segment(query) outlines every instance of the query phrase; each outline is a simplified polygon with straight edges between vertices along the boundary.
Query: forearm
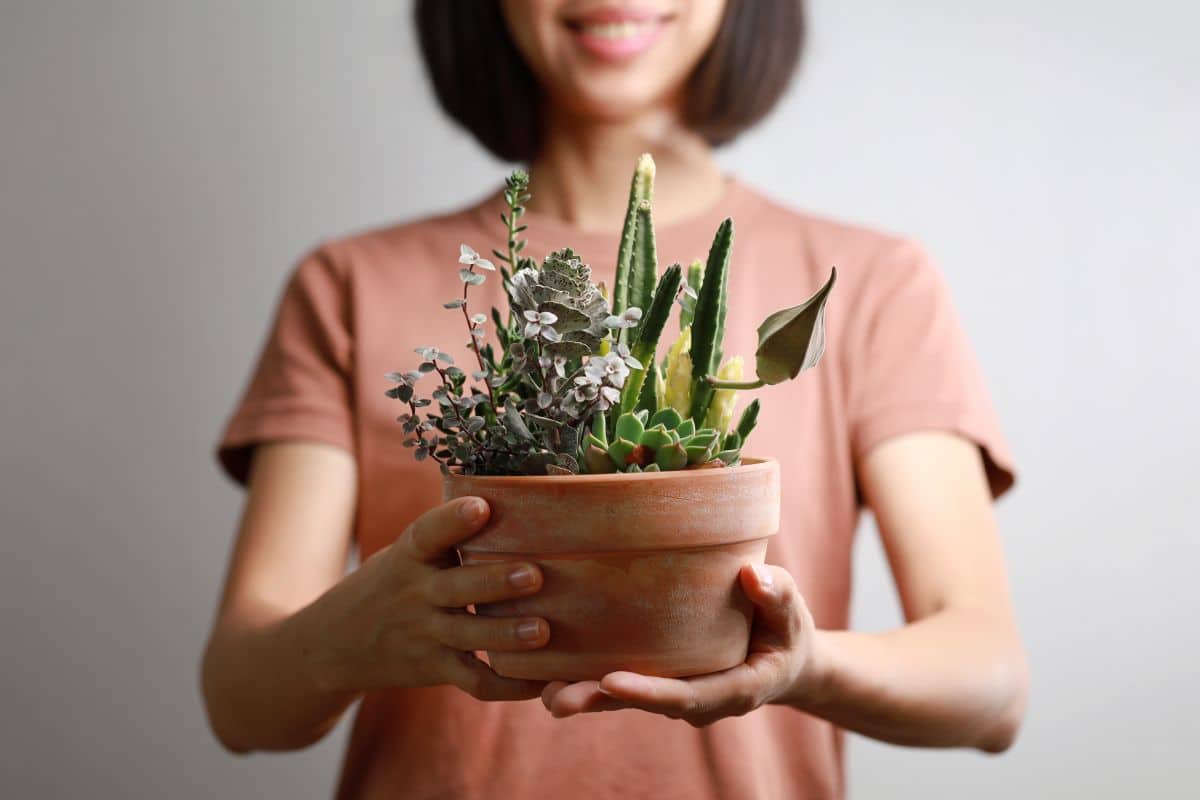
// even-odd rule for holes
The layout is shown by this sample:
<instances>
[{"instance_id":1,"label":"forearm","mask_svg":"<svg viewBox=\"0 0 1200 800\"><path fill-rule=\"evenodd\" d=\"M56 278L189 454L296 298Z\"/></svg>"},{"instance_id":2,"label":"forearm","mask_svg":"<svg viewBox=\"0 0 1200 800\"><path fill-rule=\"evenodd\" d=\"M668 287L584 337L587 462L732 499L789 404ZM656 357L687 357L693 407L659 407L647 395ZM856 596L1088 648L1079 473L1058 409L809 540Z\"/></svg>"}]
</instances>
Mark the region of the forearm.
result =
<instances>
[{"instance_id":1,"label":"forearm","mask_svg":"<svg viewBox=\"0 0 1200 800\"><path fill-rule=\"evenodd\" d=\"M1027 677L1026 661L1017 636L1008 624L980 612L949 609L888 633L873 634L838 631L818 631L814 649L818 666L816 683L786 699L788 703L847 729L894 744L934 747L969 746L996 753L1011 745L1024 712Z\"/></svg>"},{"instance_id":2,"label":"forearm","mask_svg":"<svg viewBox=\"0 0 1200 800\"><path fill-rule=\"evenodd\" d=\"M291 615L260 613L253 621L217 626L205 652L202 671L203 692L210 723L218 739L229 750L240 753L255 750L289 750L303 748L321 739L334 725L360 692L322 685L310 667L310 632L313 625L319 624L312 606Z\"/></svg>"}]
</instances>

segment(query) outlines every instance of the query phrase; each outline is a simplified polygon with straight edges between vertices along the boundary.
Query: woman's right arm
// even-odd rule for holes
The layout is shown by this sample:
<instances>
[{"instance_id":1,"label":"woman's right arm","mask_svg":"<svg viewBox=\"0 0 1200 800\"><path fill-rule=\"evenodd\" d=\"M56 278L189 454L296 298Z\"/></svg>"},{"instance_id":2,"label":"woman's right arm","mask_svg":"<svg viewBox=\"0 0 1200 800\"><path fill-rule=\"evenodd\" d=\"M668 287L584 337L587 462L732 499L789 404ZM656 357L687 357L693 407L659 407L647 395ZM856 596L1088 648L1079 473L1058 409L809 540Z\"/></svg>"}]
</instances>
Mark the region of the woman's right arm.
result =
<instances>
[{"instance_id":1,"label":"woman's right arm","mask_svg":"<svg viewBox=\"0 0 1200 800\"><path fill-rule=\"evenodd\" d=\"M483 700L512 700L538 697L543 683L500 678L472 654L477 650L528 650L543 646L550 636L546 621L539 619L493 619L463 613L464 606L530 595L541 589L542 577L535 565L514 563L459 567L453 553L454 545L478 532L488 519L488 505L478 498L463 498L438 506L419 518L390 545L365 560L357 570L345 575L356 500L357 473L353 458L342 449L318 443L288 442L257 446L248 486L248 498L219 609L202 663L202 687L210 724L221 743L231 751L300 749L322 738L360 694L373 688L454 685Z\"/></svg>"}]
</instances>

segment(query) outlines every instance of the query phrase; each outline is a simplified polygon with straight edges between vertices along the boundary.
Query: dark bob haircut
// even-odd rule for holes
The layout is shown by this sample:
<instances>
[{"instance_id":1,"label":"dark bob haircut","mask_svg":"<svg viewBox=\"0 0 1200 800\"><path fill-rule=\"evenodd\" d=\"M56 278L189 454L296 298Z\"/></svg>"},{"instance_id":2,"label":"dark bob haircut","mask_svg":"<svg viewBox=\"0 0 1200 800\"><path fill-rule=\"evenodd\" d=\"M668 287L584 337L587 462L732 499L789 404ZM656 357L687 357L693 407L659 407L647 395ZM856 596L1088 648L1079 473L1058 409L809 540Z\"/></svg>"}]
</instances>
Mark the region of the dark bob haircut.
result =
<instances>
[{"instance_id":1,"label":"dark bob haircut","mask_svg":"<svg viewBox=\"0 0 1200 800\"><path fill-rule=\"evenodd\" d=\"M509 35L498 0L416 0L415 16L420 48L440 106L492 153L504 161L529 163L536 157L540 146L541 90ZM715 39L691 76L687 94L685 122L713 145L725 144L766 116L784 93L800 59L806 30L803 0L730 0Z\"/></svg>"}]
</instances>

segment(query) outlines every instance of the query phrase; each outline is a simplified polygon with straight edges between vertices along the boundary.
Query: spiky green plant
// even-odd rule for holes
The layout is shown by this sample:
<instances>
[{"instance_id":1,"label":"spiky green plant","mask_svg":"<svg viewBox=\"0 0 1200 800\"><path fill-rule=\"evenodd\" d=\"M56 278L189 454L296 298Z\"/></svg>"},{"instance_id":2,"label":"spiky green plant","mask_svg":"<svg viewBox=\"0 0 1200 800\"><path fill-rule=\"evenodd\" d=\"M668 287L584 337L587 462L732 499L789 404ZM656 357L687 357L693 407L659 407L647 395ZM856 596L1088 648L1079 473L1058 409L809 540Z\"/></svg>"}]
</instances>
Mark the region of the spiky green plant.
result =
<instances>
[{"instance_id":1,"label":"spiky green plant","mask_svg":"<svg viewBox=\"0 0 1200 800\"><path fill-rule=\"evenodd\" d=\"M506 249L494 251L508 298L508 320L492 309L498 352L486 340L486 315L468 310L468 289L482 283L497 266L464 243L458 261L463 294L443 305L463 314L476 366L470 377L483 385L467 387L467 373L436 347L417 348L422 360L417 370L387 376L396 384L387 394L408 406L400 420L417 459L432 458L446 471L456 467L469 474L568 474L578 472L649 472L736 465L759 416L759 400L752 401L733 425L737 392L787 380L816 364L824 349L824 307L837 272L805 303L771 314L759 327L755 379L744 381L742 358L722 359L734 225L728 218L718 228L705 263L693 262L686 272L674 263L659 276L652 207L655 164L648 154L638 159L618 252L611 306L586 265L569 247L549 254L540 265L524 254L522 214L529 198L529 175L519 170L508 179L504 190ZM657 351L674 303L680 303L680 335L660 362ZM417 383L428 373L438 382L428 398L416 397Z\"/></svg>"}]
</instances>

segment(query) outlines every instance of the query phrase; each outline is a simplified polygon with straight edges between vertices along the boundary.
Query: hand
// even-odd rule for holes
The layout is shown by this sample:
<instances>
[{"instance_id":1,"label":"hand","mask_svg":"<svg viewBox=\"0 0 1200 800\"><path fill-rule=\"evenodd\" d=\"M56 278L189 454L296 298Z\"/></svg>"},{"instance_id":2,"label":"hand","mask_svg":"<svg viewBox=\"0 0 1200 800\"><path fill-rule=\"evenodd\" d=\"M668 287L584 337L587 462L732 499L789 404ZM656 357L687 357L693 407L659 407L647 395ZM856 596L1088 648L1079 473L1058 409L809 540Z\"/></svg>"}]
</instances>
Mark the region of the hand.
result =
<instances>
[{"instance_id":1,"label":"hand","mask_svg":"<svg viewBox=\"0 0 1200 800\"><path fill-rule=\"evenodd\" d=\"M548 683L542 695L543 704L557 718L581 713L634 708L683 720L699 728L726 717L743 715L769 702L793 702L814 692L821 682L814 645L813 619L790 574L782 568L763 565L745 565L739 574L740 583L756 609L747 661L726 671L684 679L674 679L646 676L630 672L613 672L598 681Z\"/></svg>"},{"instance_id":2,"label":"hand","mask_svg":"<svg viewBox=\"0 0 1200 800\"><path fill-rule=\"evenodd\" d=\"M545 683L502 678L473 654L477 650L524 651L543 647L549 640L549 624L542 618L490 618L467 613L466 605L495 602L533 595L541 589L543 578L536 564L517 562L459 566L452 547L476 533L486 522L491 511L481 498L465 497L440 505L418 518L393 544L371 556L356 570L305 611L306 653L313 678L322 688L361 690L390 687L418 687L452 684L483 700L519 700L537 697Z\"/></svg>"}]
</instances>

